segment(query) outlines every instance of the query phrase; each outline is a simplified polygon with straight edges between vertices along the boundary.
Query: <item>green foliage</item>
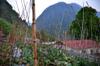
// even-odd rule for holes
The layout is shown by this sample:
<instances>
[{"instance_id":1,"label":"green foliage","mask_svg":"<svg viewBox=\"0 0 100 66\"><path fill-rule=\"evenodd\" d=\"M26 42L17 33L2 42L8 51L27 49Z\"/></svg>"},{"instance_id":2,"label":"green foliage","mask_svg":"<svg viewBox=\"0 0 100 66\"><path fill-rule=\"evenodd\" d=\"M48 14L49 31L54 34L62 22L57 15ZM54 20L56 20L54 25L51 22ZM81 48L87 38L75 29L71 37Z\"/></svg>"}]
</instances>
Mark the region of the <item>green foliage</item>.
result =
<instances>
[{"instance_id":1,"label":"green foliage","mask_svg":"<svg viewBox=\"0 0 100 66\"><path fill-rule=\"evenodd\" d=\"M78 66L98 66L98 64L97 63L88 61L88 59L85 59L77 57L73 57L76 61L77 62L72 65L75 66L75 65Z\"/></svg>"},{"instance_id":2,"label":"green foliage","mask_svg":"<svg viewBox=\"0 0 100 66\"><path fill-rule=\"evenodd\" d=\"M18 41L17 43L16 41L16 46L22 50L22 57L20 58L15 58L16 60L14 61L18 63L18 61L19 63L21 58L23 60L21 62L26 64L30 64L30 66L32 66L34 61L33 60L33 52L32 54L33 50L32 52L32 46L27 44L25 44L22 42Z\"/></svg>"},{"instance_id":3,"label":"green foliage","mask_svg":"<svg viewBox=\"0 0 100 66\"><path fill-rule=\"evenodd\" d=\"M11 46L9 44L5 43L1 44L0 45L0 66L5 65L9 66L11 57L10 54L11 56Z\"/></svg>"},{"instance_id":4,"label":"green foliage","mask_svg":"<svg viewBox=\"0 0 100 66\"><path fill-rule=\"evenodd\" d=\"M66 66L66 64L67 64L71 65L69 64L73 65L70 63L72 61L71 58L66 56L60 49L54 48L51 46L44 45L44 46L41 45L38 49L38 53L39 65L41 65L41 62L43 66L47 66L45 65L51 66L49 65L56 66Z\"/></svg>"},{"instance_id":5,"label":"green foliage","mask_svg":"<svg viewBox=\"0 0 100 66\"><path fill-rule=\"evenodd\" d=\"M43 30L41 30L40 33L40 39L43 41L54 41L55 40L54 36L51 35L47 32Z\"/></svg>"},{"instance_id":6,"label":"green foliage","mask_svg":"<svg viewBox=\"0 0 100 66\"><path fill-rule=\"evenodd\" d=\"M21 17L19 17L19 15L16 11L12 9L12 6L6 1L8 0L0 0L0 18L1 18L3 18L3 21L5 19L7 24L10 23L15 25L16 23L16 26L20 27L17 29L21 30L20 29L23 31L24 31L25 34L25 31L23 30L25 30L27 30L25 29L29 27L26 22L26 21L21 19ZM0 20L0 24L1 23L1 19ZM18 32L19 32L19 31L15 31ZM9 31L9 30L8 29L8 31Z\"/></svg>"},{"instance_id":7,"label":"green foliage","mask_svg":"<svg viewBox=\"0 0 100 66\"><path fill-rule=\"evenodd\" d=\"M2 28L4 33L4 34L8 35L11 30L11 24L5 20L1 18L0 19L0 28Z\"/></svg>"},{"instance_id":8,"label":"green foliage","mask_svg":"<svg viewBox=\"0 0 100 66\"><path fill-rule=\"evenodd\" d=\"M74 39L82 39L80 38L85 39L90 39L97 40L97 42L100 38L99 35L100 37L100 32L99 34L100 30L99 31L100 27L100 24L99 19L96 15L96 10L90 7L85 7L81 9L76 16L76 18L72 23L70 26L70 33L72 37L73 35Z\"/></svg>"},{"instance_id":9,"label":"green foliage","mask_svg":"<svg viewBox=\"0 0 100 66\"><path fill-rule=\"evenodd\" d=\"M55 48L52 47L54 46L46 45L38 45L38 62L39 66L98 66L97 63L93 62L89 62L87 59L83 59L78 57L70 56L69 55L64 53L62 50ZM5 64L8 66L9 66L10 62L14 65L13 66L17 65L18 66L19 62L25 63L26 64L30 64L28 65L33 66L34 62L33 59L33 55L32 51L33 53L32 46L27 44L27 45L21 42L17 42L16 46L21 49L22 49L23 53L22 51L22 57L20 58L12 58L16 61L11 61L13 62L10 61L11 57L12 52L11 54L12 49L10 45L6 43L5 43L1 45L0 44L0 56L2 53L5 55L3 56L2 57L1 59L1 55L0 57L0 65Z\"/></svg>"},{"instance_id":10,"label":"green foliage","mask_svg":"<svg viewBox=\"0 0 100 66\"><path fill-rule=\"evenodd\" d=\"M26 60L23 62L29 63L27 64L31 64L29 65L32 66L34 61L33 62L33 58L32 47L30 45L26 45L26 47L22 49L23 51L23 60Z\"/></svg>"},{"instance_id":11,"label":"green foliage","mask_svg":"<svg viewBox=\"0 0 100 66\"><path fill-rule=\"evenodd\" d=\"M39 65L46 66L98 66L97 63L93 62L89 62L88 59L85 59L78 57L71 56L66 53L64 53L61 49L53 48L53 46L48 45L50 46L46 45L39 45L38 48L38 59Z\"/></svg>"}]
</instances>

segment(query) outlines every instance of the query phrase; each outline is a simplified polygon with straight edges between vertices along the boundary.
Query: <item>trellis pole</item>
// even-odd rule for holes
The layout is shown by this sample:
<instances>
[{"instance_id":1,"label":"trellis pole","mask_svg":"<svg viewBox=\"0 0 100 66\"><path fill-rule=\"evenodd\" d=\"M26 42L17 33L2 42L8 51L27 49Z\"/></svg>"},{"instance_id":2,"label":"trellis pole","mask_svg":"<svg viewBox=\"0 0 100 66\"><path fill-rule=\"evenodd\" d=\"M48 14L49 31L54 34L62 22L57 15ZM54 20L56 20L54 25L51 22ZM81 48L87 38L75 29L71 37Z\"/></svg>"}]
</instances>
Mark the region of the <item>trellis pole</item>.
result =
<instances>
[{"instance_id":1,"label":"trellis pole","mask_svg":"<svg viewBox=\"0 0 100 66\"><path fill-rule=\"evenodd\" d=\"M35 15L35 0L32 0L32 45L33 49L34 61L34 66L38 66L37 51L37 47L36 38L36 28Z\"/></svg>"}]
</instances>

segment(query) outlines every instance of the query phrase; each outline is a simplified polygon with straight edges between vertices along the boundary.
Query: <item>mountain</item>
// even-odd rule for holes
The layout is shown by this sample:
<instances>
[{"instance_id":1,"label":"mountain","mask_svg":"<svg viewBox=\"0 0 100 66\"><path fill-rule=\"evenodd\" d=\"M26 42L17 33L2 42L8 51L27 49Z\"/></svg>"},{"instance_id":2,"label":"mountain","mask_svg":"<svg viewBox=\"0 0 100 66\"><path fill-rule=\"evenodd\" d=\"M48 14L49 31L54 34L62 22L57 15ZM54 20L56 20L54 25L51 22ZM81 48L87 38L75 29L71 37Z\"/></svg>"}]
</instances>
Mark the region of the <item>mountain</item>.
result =
<instances>
[{"instance_id":1,"label":"mountain","mask_svg":"<svg viewBox=\"0 0 100 66\"><path fill-rule=\"evenodd\" d=\"M9 22L9 23L14 24L20 25L21 28L23 26L27 28L28 26L25 20L22 20L19 16L19 14L15 12L12 8L12 6L6 1L8 0L0 0L0 18L2 18Z\"/></svg>"},{"instance_id":2,"label":"mountain","mask_svg":"<svg viewBox=\"0 0 100 66\"><path fill-rule=\"evenodd\" d=\"M100 19L100 12L97 12L97 15Z\"/></svg>"},{"instance_id":3,"label":"mountain","mask_svg":"<svg viewBox=\"0 0 100 66\"><path fill-rule=\"evenodd\" d=\"M75 18L75 16L80 9L82 7L74 3L68 4L67 4L63 2L58 2L60 3L57 3L45 9L43 13L38 17L36 21L37 27L38 30L41 31L39 30L44 30L53 35L57 37L59 36L57 35L61 36L62 33L67 30L69 25Z\"/></svg>"}]
</instances>

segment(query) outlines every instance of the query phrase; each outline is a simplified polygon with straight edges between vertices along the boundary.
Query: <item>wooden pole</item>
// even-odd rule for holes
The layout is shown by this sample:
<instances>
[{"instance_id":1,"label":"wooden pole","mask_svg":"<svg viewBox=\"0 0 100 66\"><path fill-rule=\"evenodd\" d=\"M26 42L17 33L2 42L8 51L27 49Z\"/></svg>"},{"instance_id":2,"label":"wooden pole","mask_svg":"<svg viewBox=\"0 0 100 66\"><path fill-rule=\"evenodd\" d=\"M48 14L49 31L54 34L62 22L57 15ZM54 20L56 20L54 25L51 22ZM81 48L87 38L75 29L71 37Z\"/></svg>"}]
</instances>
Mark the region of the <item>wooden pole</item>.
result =
<instances>
[{"instance_id":1,"label":"wooden pole","mask_svg":"<svg viewBox=\"0 0 100 66\"><path fill-rule=\"evenodd\" d=\"M37 47L36 38L36 28L35 15L35 0L32 0L32 18L33 16L32 21L33 21L32 24L32 45L33 49L34 61L34 66L38 66L37 51Z\"/></svg>"}]
</instances>

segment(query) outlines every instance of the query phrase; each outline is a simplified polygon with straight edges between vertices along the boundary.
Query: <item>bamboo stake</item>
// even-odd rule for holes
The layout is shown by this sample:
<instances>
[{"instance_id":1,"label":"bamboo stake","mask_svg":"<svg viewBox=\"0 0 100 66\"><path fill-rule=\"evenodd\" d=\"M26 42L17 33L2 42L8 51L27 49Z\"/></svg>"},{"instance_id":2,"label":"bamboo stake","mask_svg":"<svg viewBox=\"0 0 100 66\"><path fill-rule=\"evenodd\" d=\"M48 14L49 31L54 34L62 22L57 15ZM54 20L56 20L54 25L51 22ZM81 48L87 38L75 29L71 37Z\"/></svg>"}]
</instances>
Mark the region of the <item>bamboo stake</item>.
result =
<instances>
[{"instance_id":1,"label":"bamboo stake","mask_svg":"<svg viewBox=\"0 0 100 66\"><path fill-rule=\"evenodd\" d=\"M34 66L38 66L37 51L37 47L36 38L36 29L35 16L35 0L32 0L32 13L33 11L32 16L33 18L32 19L33 23L32 21L32 45L33 49L34 61Z\"/></svg>"}]
</instances>

